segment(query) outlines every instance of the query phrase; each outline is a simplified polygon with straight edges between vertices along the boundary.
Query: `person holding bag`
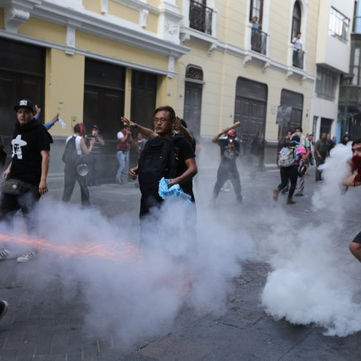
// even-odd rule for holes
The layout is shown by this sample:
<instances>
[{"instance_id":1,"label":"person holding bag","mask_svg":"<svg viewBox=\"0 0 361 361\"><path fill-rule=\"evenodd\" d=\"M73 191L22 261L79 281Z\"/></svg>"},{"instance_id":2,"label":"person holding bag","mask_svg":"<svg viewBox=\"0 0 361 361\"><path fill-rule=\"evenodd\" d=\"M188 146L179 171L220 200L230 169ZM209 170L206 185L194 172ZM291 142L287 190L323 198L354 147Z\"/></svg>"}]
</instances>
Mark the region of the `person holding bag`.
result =
<instances>
[{"instance_id":1,"label":"person holding bag","mask_svg":"<svg viewBox=\"0 0 361 361\"><path fill-rule=\"evenodd\" d=\"M31 216L34 208L41 196L48 191L47 178L49 163L50 144L52 143L52 138L44 126L34 119L34 109L32 101L23 99L14 108L16 112L17 120L11 143L12 152L11 156L12 160L3 173L4 184L2 191L0 207L0 221L4 220L9 221L18 210L21 210L25 218L26 224L29 232L33 231L35 223ZM17 258L17 262L26 262L33 258L36 253L34 250L30 250L23 255ZM5 248L0 251L0 260L6 259L10 254Z\"/></svg>"}]
</instances>

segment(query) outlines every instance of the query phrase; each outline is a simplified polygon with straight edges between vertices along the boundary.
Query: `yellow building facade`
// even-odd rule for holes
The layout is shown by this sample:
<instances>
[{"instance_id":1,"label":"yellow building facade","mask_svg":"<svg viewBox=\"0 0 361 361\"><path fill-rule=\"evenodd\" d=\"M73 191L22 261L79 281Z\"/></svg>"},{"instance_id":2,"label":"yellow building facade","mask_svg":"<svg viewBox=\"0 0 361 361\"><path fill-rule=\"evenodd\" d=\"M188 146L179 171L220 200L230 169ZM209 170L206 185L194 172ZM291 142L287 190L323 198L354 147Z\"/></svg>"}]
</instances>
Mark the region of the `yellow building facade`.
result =
<instances>
[{"instance_id":1,"label":"yellow building facade","mask_svg":"<svg viewBox=\"0 0 361 361\"><path fill-rule=\"evenodd\" d=\"M178 114L188 122L191 130L198 136L211 136L236 121L241 121L239 135L248 146L255 136L264 136L269 143L275 143L287 127L302 126L305 132L312 131L312 112L316 73L317 39L322 1L292 0L34 0L6 0L0 3L0 44L8 56L4 61L0 58L0 75L3 79L2 87L12 86L13 92L0 106L6 119L12 118L10 99L29 97L43 107L43 120L49 120L58 111L68 126L63 130L58 124L51 130L56 139L63 140L76 122L83 122L89 126L96 123L108 139L114 138L120 125L119 118L122 114L146 125L151 125L151 111L156 105L167 104L174 106ZM301 50L295 54L294 39L300 31ZM1 124L0 131L5 136L10 134L10 125ZM38 65L26 62L27 50L33 59L39 57ZM37 81L25 78L32 75L37 76Z\"/></svg>"}]
</instances>

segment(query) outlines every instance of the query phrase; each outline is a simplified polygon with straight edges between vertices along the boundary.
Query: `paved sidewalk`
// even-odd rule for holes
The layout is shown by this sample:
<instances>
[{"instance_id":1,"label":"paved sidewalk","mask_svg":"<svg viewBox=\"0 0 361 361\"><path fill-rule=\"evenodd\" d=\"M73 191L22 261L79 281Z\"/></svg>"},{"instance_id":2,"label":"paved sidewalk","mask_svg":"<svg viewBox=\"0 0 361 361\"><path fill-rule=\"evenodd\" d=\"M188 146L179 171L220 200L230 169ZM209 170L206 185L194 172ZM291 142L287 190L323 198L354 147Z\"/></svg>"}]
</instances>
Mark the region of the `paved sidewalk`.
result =
<instances>
[{"instance_id":1,"label":"paved sidewalk","mask_svg":"<svg viewBox=\"0 0 361 361\"><path fill-rule=\"evenodd\" d=\"M37 260L26 264L18 264L13 260L1 262L0 297L9 301L9 312L0 322L0 361L134 361L251 361L255 360L268 361L323 360L332 361L360 359L361 347L358 334L344 338L322 336L323 330L316 327L293 326L284 321L276 321L266 315L260 304L260 295L271 267L265 263L253 261L246 262L240 275L233 280L233 289L227 300L227 311L221 316L208 315L198 316L190 309L184 308L179 314L171 331L158 337L149 337L141 340L129 350L121 350L112 337L90 336L84 332L83 323L87 308L82 291L83 285L74 285L74 296L70 299L64 299L62 279L47 285L46 292L40 292L29 286L38 275ZM91 200L93 205L100 208L103 214L109 217L115 217L125 213L136 219L139 205L139 191L132 182L124 186L114 184L91 187ZM241 217L243 212L252 212L271 200L271 191L279 181L279 175L277 169L271 169L266 172L258 174L254 180L244 175L242 179L244 202L239 211ZM293 211L304 222L311 221L316 215L308 213L310 198L315 187L312 176L307 176L305 197L298 199ZM206 188L210 191L214 181L215 169L202 173L196 184L196 189ZM62 184L61 179L50 179L50 196L58 200L61 198ZM232 192L221 192L218 204L223 211L228 202L232 203L231 209L235 211ZM206 191L198 198L201 205L207 205L209 201ZM81 198L77 189L73 196L74 202ZM361 215L355 214L355 223Z\"/></svg>"}]
</instances>

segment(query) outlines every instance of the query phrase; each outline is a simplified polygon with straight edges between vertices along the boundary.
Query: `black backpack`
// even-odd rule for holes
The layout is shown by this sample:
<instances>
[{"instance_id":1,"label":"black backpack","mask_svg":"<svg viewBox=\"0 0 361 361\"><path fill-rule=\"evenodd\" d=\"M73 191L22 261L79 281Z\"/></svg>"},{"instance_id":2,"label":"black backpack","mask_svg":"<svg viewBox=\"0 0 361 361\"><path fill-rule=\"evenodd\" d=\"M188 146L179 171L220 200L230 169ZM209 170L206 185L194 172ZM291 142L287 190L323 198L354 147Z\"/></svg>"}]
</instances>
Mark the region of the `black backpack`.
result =
<instances>
[{"instance_id":1,"label":"black backpack","mask_svg":"<svg viewBox=\"0 0 361 361\"><path fill-rule=\"evenodd\" d=\"M140 156L138 164L138 174L139 186L142 193L152 193L150 194L158 193L158 186L159 182L162 177L169 178L174 178L176 174L176 163L174 147L174 138L167 138L156 136L158 137L151 138L146 144Z\"/></svg>"},{"instance_id":2,"label":"black backpack","mask_svg":"<svg viewBox=\"0 0 361 361\"><path fill-rule=\"evenodd\" d=\"M80 160L82 158L77 154L75 141L76 137L74 136L72 136L66 144L62 158L62 161L67 164L72 164L76 165Z\"/></svg>"}]
</instances>

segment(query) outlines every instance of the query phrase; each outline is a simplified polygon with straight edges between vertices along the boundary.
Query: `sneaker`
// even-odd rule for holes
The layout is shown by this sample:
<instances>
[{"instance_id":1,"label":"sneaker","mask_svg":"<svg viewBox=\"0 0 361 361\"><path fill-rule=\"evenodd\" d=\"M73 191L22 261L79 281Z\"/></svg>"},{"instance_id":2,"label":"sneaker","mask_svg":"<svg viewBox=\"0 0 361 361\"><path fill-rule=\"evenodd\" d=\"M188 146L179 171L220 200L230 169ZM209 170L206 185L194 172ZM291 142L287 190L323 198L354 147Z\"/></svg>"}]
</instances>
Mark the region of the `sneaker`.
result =
<instances>
[{"instance_id":1,"label":"sneaker","mask_svg":"<svg viewBox=\"0 0 361 361\"><path fill-rule=\"evenodd\" d=\"M8 307L8 303L6 301L2 300L0 300L0 319L7 313Z\"/></svg>"},{"instance_id":2,"label":"sneaker","mask_svg":"<svg viewBox=\"0 0 361 361\"><path fill-rule=\"evenodd\" d=\"M29 252L25 254L18 257L17 260L18 263L24 263L28 262L35 257L36 253L37 252L31 251L29 251Z\"/></svg>"},{"instance_id":3,"label":"sneaker","mask_svg":"<svg viewBox=\"0 0 361 361\"><path fill-rule=\"evenodd\" d=\"M289 205L297 203L293 200L294 199L289 198L287 200L287 204Z\"/></svg>"},{"instance_id":4,"label":"sneaker","mask_svg":"<svg viewBox=\"0 0 361 361\"><path fill-rule=\"evenodd\" d=\"M9 257L9 253L5 248L1 248L3 249L0 249L0 261L5 260Z\"/></svg>"}]
</instances>

